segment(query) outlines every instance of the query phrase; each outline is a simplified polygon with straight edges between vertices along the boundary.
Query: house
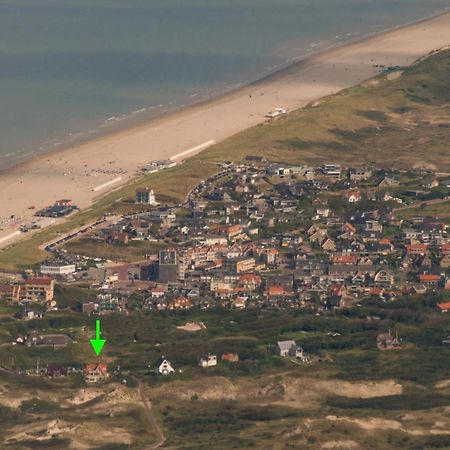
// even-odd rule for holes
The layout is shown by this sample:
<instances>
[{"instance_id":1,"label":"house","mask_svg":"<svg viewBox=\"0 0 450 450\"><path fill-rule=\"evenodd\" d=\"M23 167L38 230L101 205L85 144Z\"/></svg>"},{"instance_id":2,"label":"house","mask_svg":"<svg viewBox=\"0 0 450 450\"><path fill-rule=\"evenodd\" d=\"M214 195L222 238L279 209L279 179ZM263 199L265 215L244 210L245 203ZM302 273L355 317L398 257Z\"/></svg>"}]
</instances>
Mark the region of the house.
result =
<instances>
[{"instance_id":1,"label":"house","mask_svg":"<svg viewBox=\"0 0 450 450\"><path fill-rule=\"evenodd\" d=\"M412 245L407 245L406 248L407 255L416 255L423 256L427 254L428 252L428 246L425 244L410 244Z\"/></svg>"},{"instance_id":2,"label":"house","mask_svg":"<svg viewBox=\"0 0 450 450\"><path fill-rule=\"evenodd\" d=\"M321 245L321 248L326 251L333 252L337 250L336 245L333 240L332 240L327 237L328 238L325 238Z\"/></svg>"},{"instance_id":3,"label":"house","mask_svg":"<svg viewBox=\"0 0 450 450\"><path fill-rule=\"evenodd\" d=\"M19 302L20 298L21 285L11 284L0 284L0 300L3 300L13 302Z\"/></svg>"},{"instance_id":4,"label":"house","mask_svg":"<svg viewBox=\"0 0 450 450\"><path fill-rule=\"evenodd\" d=\"M43 318L44 314L42 311L37 311L29 309L25 309L20 311L15 314L15 318L16 318L20 320L31 320L36 319Z\"/></svg>"},{"instance_id":5,"label":"house","mask_svg":"<svg viewBox=\"0 0 450 450\"><path fill-rule=\"evenodd\" d=\"M447 303L443 303L437 304L438 309L443 313L448 313L450 310L450 302L445 302Z\"/></svg>"},{"instance_id":6,"label":"house","mask_svg":"<svg viewBox=\"0 0 450 450\"><path fill-rule=\"evenodd\" d=\"M212 367L217 365L217 356L215 355L208 354L200 358L199 363L198 365L203 368L205 368Z\"/></svg>"},{"instance_id":7,"label":"house","mask_svg":"<svg viewBox=\"0 0 450 450\"><path fill-rule=\"evenodd\" d=\"M191 302L185 297L183 295L179 295L173 302L169 303L168 308L169 309L171 310L176 309L190 309L192 306Z\"/></svg>"},{"instance_id":8,"label":"house","mask_svg":"<svg viewBox=\"0 0 450 450\"><path fill-rule=\"evenodd\" d=\"M227 354L223 354L221 358L223 360L221 361L233 362L237 362L239 361L239 357L237 353L225 353Z\"/></svg>"},{"instance_id":9,"label":"house","mask_svg":"<svg viewBox=\"0 0 450 450\"><path fill-rule=\"evenodd\" d=\"M419 282L426 285L434 285L438 284L441 279L441 277L440 275L428 274L420 274L419 277Z\"/></svg>"},{"instance_id":10,"label":"house","mask_svg":"<svg viewBox=\"0 0 450 450\"><path fill-rule=\"evenodd\" d=\"M161 356L156 365L156 369L159 375L163 375L164 376L174 374L175 372L170 362L163 356Z\"/></svg>"},{"instance_id":11,"label":"house","mask_svg":"<svg viewBox=\"0 0 450 450\"><path fill-rule=\"evenodd\" d=\"M450 244L442 244L440 247L440 254L443 256L450 256Z\"/></svg>"},{"instance_id":12,"label":"house","mask_svg":"<svg viewBox=\"0 0 450 450\"><path fill-rule=\"evenodd\" d=\"M390 271L386 269L381 269L376 272L376 273L374 277L374 282L376 286L387 287L393 285L394 281L394 277Z\"/></svg>"},{"instance_id":13,"label":"house","mask_svg":"<svg viewBox=\"0 0 450 450\"><path fill-rule=\"evenodd\" d=\"M295 340L289 340L285 341L278 341L275 348L275 352L278 356L287 357L296 357L300 358L303 357L303 349L296 344Z\"/></svg>"},{"instance_id":14,"label":"house","mask_svg":"<svg viewBox=\"0 0 450 450\"><path fill-rule=\"evenodd\" d=\"M120 244L127 245L129 241L129 238L128 233L124 232L115 231L113 230L106 236L105 241L109 244Z\"/></svg>"},{"instance_id":15,"label":"house","mask_svg":"<svg viewBox=\"0 0 450 450\"><path fill-rule=\"evenodd\" d=\"M276 248L268 248L264 249L262 255L263 262L269 265L273 265L276 263L276 259L279 252Z\"/></svg>"},{"instance_id":16,"label":"house","mask_svg":"<svg viewBox=\"0 0 450 450\"><path fill-rule=\"evenodd\" d=\"M360 201L361 201L361 193L358 191L350 191L346 193L346 198L348 202L348 203L352 204L357 203Z\"/></svg>"},{"instance_id":17,"label":"house","mask_svg":"<svg viewBox=\"0 0 450 450\"><path fill-rule=\"evenodd\" d=\"M392 336L390 331L387 333L379 333L376 339L377 348L382 351L389 350L394 350L401 349L400 341L399 341L398 337L396 337Z\"/></svg>"},{"instance_id":18,"label":"house","mask_svg":"<svg viewBox=\"0 0 450 450\"><path fill-rule=\"evenodd\" d=\"M152 190L147 187L145 188L140 188L136 189L135 194L135 203L139 204L143 204L154 205L156 204L155 196L153 190Z\"/></svg>"},{"instance_id":19,"label":"house","mask_svg":"<svg viewBox=\"0 0 450 450\"><path fill-rule=\"evenodd\" d=\"M368 169L352 169L349 174L349 178L351 182L358 182L367 180L371 178L372 176L372 170Z\"/></svg>"},{"instance_id":20,"label":"house","mask_svg":"<svg viewBox=\"0 0 450 450\"><path fill-rule=\"evenodd\" d=\"M323 167L322 171L325 175L330 177L339 178L341 175L341 167L339 164L329 163L331 164L327 164Z\"/></svg>"},{"instance_id":21,"label":"house","mask_svg":"<svg viewBox=\"0 0 450 450\"><path fill-rule=\"evenodd\" d=\"M107 365L103 363L94 363L92 364L85 364L83 369L83 373L84 377L86 383L96 383L105 382L109 379L110 375L109 374Z\"/></svg>"},{"instance_id":22,"label":"house","mask_svg":"<svg viewBox=\"0 0 450 450\"><path fill-rule=\"evenodd\" d=\"M378 187L380 188L391 187L396 187L400 185L400 182L392 178L386 176L378 183Z\"/></svg>"},{"instance_id":23,"label":"house","mask_svg":"<svg viewBox=\"0 0 450 450\"><path fill-rule=\"evenodd\" d=\"M98 311L99 307L99 303L89 300L85 300L80 302L81 304L81 309L82 313L89 315L90 315Z\"/></svg>"},{"instance_id":24,"label":"house","mask_svg":"<svg viewBox=\"0 0 450 450\"><path fill-rule=\"evenodd\" d=\"M246 302L245 298L239 297L232 301L231 306L232 308L237 309L245 309L246 307Z\"/></svg>"},{"instance_id":25,"label":"house","mask_svg":"<svg viewBox=\"0 0 450 450\"><path fill-rule=\"evenodd\" d=\"M44 346L56 348L66 347L69 344L73 342L73 341L69 336L62 334L40 335L36 332L30 332L25 339L25 345L29 347L34 346Z\"/></svg>"},{"instance_id":26,"label":"house","mask_svg":"<svg viewBox=\"0 0 450 450\"><path fill-rule=\"evenodd\" d=\"M439 264L439 266L443 269L448 269L450 266L450 255L445 255L441 260Z\"/></svg>"},{"instance_id":27,"label":"house","mask_svg":"<svg viewBox=\"0 0 450 450\"><path fill-rule=\"evenodd\" d=\"M65 367L49 365L46 372L47 376L51 378L58 378L67 376L68 372L67 368Z\"/></svg>"},{"instance_id":28,"label":"house","mask_svg":"<svg viewBox=\"0 0 450 450\"><path fill-rule=\"evenodd\" d=\"M395 247L388 238L384 238L379 240L378 244L376 246L378 250L380 253L385 255L394 251Z\"/></svg>"}]
</instances>

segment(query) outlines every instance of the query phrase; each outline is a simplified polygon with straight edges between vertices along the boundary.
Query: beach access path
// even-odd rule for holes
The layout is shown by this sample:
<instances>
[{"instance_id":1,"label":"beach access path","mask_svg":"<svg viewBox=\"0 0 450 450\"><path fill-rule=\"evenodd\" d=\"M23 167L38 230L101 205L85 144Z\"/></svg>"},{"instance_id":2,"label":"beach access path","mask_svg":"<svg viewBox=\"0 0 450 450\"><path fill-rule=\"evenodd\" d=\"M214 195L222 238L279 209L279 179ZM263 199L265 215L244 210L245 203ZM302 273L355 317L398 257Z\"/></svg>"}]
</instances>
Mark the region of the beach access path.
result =
<instances>
[{"instance_id":1,"label":"beach access path","mask_svg":"<svg viewBox=\"0 0 450 450\"><path fill-rule=\"evenodd\" d=\"M364 81L380 73L380 66L406 66L430 52L450 45L450 12L427 20L360 40L335 49L313 55L287 68L248 86L210 101L159 117L141 125L113 133L69 149L53 152L29 161L0 174L0 219L14 215L29 221L33 213L30 204L37 209L45 207L62 198L70 198L79 208L85 208L100 197L135 177L139 169L150 160L171 158L178 161L225 139L236 133L265 121L265 115L279 106L291 110L299 108L313 101ZM14 233L14 227L1 233Z\"/></svg>"}]
</instances>

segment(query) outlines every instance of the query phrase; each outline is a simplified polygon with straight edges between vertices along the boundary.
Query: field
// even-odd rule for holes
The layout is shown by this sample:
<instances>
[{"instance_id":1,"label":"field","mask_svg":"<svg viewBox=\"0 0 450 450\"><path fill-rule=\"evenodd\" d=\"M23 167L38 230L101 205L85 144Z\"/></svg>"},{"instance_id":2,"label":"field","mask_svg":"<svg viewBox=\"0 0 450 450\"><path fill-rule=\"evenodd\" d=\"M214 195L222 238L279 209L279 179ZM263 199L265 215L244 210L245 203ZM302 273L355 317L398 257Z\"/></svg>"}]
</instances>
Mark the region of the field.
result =
<instances>
[{"instance_id":1,"label":"field","mask_svg":"<svg viewBox=\"0 0 450 450\"><path fill-rule=\"evenodd\" d=\"M163 202L181 202L193 186L218 170L217 163L229 160L240 161L249 155L259 155L273 161L295 164L310 164L321 165L325 162L340 162L347 165L360 166L371 164L381 167L393 167L402 168L421 167L445 172L450 170L450 155L448 151L450 132L450 51L442 51L409 68L399 78L382 75L359 86L345 90L337 95L328 97L273 122L255 127L238 134L169 170L139 178L125 187L107 195L90 208L75 215L64 223L46 230L6 249L0 255L0 267L6 270L12 270L36 264L45 258L45 253L37 247L58 235L90 222L107 211L130 212L131 205L128 200L133 197L136 187L151 186Z\"/></svg>"},{"instance_id":2,"label":"field","mask_svg":"<svg viewBox=\"0 0 450 450\"><path fill-rule=\"evenodd\" d=\"M220 449L352 448L359 449L388 449L449 448L450 442L448 433L450 398L450 349L442 346L442 338L450 333L449 316L436 313L435 303L442 300L434 294L422 297L401 299L393 303L382 304L378 301L366 301L362 305L330 315L317 316L306 311L284 311L251 309L242 311L221 310L148 313L139 310L129 315L110 315L102 318L102 332L107 341L100 360L107 363L112 371L120 365L120 373L113 374L112 383L93 387L85 386L79 373L57 380L22 375L16 376L0 370L0 411L5 418L0 425L3 439L17 439L3 448L49 448L45 437L59 419L57 435L49 442L56 446L71 443L95 443L97 430L110 430L112 434L105 434L102 449L143 448L154 439L146 430L132 375L142 378L158 419L167 438L164 448L203 449L214 447ZM94 318L67 312L54 312L44 319L26 322L3 320L0 348L0 368L25 370L57 363L79 367L84 362L94 360L88 341L94 334ZM65 349L12 347L8 344L15 336L33 330L46 333L64 332L77 341ZM311 359L312 365L302 365L274 355L272 349L277 340L295 338ZM376 333L390 329L402 339L402 350L381 352L375 348ZM170 359L178 373L170 377L158 377L151 371L161 354ZM198 357L208 352L219 355L219 365L205 370L197 366ZM196 332L180 331L177 326L199 321L205 322L206 328ZM239 353L239 363L220 362L220 355L229 352ZM66 305L81 293L74 290L64 292ZM43 439L42 444L30 442L33 434ZM73 404L73 398L84 398L83 403ZM124 379L128 381L127 387L118 383Z\"/></svg>"},{"instance_id":3,"label":"field","mask_svg":"<svg viewBox=\"0 0 450 450\"><path fill-rule=\"evenodd\" d=\"M446 223L450 223L450 201L435 202L437 203L429 202L424 202L420 205L416 207L412 208L402 209L398 211L397 215L401 218L406 220L411 219L415 217L432 217L440 219Z\"/></svg>"}]
</instances>

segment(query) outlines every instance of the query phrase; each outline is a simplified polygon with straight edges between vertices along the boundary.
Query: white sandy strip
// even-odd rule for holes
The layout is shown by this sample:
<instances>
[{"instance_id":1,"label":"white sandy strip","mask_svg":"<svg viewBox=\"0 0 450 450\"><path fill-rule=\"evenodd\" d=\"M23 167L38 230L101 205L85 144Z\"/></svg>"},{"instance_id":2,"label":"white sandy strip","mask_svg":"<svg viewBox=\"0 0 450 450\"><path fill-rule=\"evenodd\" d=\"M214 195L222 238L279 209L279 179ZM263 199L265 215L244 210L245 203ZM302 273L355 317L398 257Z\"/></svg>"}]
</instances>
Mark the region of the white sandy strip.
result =
<instances>
[{"instance_id":1,"label":"white sandy strip","mask_svg":"<svg viewBox=\"0 0 450 450\"><path fill-rule=\"evenodd\" d=\"M20 231L16 231L8 235L1 237L0 238L0 244L1 244L17 236L21 235L21 233Z\"/></svg>"},{"instance_id":2,"label":"white sandy strip","mask_svg":"<svg viewBox=\"0 0 450 450\"><path fill-rule=\"evenodd\" d=\"M117 178L102 184L98 186L93 188L92 191L96 192L105 188L113 184L117 183L122 180L122 177L117 177Z\"/></svg>"},{"instance_id":3,"label":"white sandy strip","mask_svg":"<svg viewBox=\"0 0 450 450\"><path fill-rule=\"evenodd\" d=\"M214 144L216 140L210 140L208 141L178 154L171 157L170 159L174 161L189 154L203 150L208 147Z\"/></svg>"}]
</instances>

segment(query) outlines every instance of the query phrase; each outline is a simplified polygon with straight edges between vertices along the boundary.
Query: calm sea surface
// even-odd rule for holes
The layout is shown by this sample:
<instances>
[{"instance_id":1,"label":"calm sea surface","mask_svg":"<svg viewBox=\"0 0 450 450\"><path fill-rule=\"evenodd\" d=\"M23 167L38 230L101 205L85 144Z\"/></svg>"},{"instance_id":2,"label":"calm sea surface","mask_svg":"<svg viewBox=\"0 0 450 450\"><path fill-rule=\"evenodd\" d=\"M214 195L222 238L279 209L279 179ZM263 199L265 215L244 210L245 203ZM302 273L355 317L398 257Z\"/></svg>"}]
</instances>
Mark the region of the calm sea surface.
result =
<instances>
[{"instance_id":1,"label":"calm sea surface","mask_svg":"<svg viewBox=\"0 0 450 450\"><path fill-rule=\"evenodd\" d=\"M450 0L0 0L0 168L10 166L19 160L55 146L147 118L180 105L192 103L258 78L312 51L429 16L450 6Z\"/></svg>"}]
</instances>

